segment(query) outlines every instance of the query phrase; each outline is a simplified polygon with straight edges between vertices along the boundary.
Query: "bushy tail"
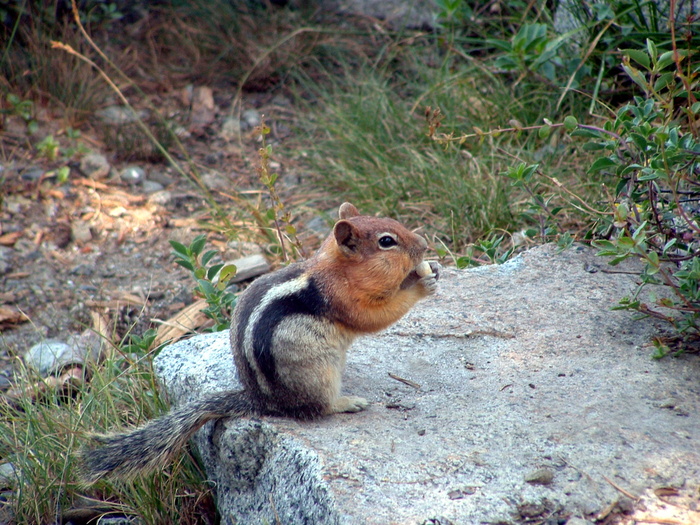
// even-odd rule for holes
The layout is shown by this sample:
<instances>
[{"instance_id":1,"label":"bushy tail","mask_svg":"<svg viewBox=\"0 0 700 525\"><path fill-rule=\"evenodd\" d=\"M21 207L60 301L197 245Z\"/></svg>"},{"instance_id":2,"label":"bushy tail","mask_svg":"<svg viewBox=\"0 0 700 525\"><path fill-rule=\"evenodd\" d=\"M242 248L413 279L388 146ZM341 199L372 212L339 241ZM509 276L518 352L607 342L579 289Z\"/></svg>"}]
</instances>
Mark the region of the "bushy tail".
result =
<instances>
[{"instance_id":1,"label":"bushy tail","mask_svg":"<svg viewBox=\"0 0 700 525\"><path fill-rule=\"evenodd\" d=\"M165 465L169 458L183 447L195 432L208 421L224 417L245 415L253 412L252 404L244 391L227 391L209 395L178 408L165 415L129 432L125 433L95 436L95 440L102 444L96 448L81 451L83 471L82 475L87 483L92 483L105 476L113 474L120 477L129 477Z\"/></svg>"}]
</instances>

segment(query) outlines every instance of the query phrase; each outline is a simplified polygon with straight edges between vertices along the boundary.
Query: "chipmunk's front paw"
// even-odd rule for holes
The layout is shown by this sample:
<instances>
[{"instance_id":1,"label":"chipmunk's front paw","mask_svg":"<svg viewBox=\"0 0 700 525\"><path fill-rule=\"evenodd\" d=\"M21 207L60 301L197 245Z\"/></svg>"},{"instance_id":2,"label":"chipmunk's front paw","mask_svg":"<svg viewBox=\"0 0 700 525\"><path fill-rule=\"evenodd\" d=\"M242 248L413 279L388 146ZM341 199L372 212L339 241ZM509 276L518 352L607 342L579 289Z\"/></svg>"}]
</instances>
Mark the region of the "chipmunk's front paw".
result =
<instances>
[{"instance_id":1,"label":"chipmunk's front paw","mask_svg":"<svg viewBox=\"0 0 700 525\"><path fill-rule=\"evenodd\" d=\"M368 407L370 403L364 398L356 396L343 396L336 399L332 409L332 413L338 413L347 412L352 413L361 411Z\"/></svg>"},{"instance_id":2,"label":"chipmunk's front paw","mask_svg":"<svg viewBox=\"0 0 700 525\"><path fill-rule=\"evenodd\" d=\"M420 276L419 283L425 288L427 295L433 295L437 290L437 282L439 278L439 271L440 267L437 262L429 262L423 261L416 269L416 273Z\"/></svg>"}]
</instances>

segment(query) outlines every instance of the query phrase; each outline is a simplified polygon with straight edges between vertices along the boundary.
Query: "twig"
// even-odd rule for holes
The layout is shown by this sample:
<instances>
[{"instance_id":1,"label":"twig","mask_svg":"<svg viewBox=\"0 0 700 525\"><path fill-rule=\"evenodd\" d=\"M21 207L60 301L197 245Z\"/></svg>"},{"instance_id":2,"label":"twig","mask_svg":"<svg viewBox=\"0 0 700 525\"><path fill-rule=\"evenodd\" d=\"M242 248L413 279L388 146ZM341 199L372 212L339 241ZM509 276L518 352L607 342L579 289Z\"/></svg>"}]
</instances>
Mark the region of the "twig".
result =
<instances>
[{"instance_id":1,"label":"twig","mask_svg":"<svg viewBox=\"0 0 700 525\"><path fill-rule=\"evenodd\" d=\"M391 378L407 385L417 390L421 390L421 385L407 379L401 377L397 375L390 372L388 374Z\"/></svg>"},{"instance_id":2,"label":"twig","mask_svg":"<svg viewBox=\"0 0 700 525\"><path fill-rule=\"evenodd\" d=\"M640 498L622 488L611 480L606 476L602 475L603 479L608 482L611 486L629 498L635 500L636 502Z\"/></svg>"}]
</instances>

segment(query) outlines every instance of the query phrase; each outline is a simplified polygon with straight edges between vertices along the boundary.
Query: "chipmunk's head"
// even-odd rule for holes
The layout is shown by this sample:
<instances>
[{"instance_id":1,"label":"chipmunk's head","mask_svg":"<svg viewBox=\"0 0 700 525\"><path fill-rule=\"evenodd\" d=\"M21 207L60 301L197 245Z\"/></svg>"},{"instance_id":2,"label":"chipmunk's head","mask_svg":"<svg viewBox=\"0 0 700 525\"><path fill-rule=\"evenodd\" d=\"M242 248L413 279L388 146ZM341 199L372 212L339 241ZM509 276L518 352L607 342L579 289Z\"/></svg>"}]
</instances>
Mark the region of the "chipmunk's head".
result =
<instances>
[{"instance_id":1,"label":"chipmunk's head","mask_svg":"<svg viewBox=\"0 0 700 525\"><path fill-rule=\"evenodd\" d=\"M329 241L334 240L337 247L337 252L348 264L361 265L367 273L376 277L386 279L387 283L401 282L406 276L422 262L427 246L425 238L411 231L393 219L361 215L355 206L345 202L340 208L339 213L340 220L336 223Z\"/></svg>"}]
</instances>

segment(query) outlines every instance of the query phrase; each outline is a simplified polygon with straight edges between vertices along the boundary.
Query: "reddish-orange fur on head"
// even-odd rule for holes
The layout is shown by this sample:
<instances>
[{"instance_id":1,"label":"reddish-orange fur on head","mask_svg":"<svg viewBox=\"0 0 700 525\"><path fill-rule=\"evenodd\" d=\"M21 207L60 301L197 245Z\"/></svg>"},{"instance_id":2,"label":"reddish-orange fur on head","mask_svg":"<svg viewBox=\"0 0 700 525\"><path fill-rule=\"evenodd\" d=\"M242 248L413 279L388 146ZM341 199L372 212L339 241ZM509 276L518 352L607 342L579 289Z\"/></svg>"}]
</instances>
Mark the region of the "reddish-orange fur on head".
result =
<instances>
[{"instance_id":1,"label":"reddish-orange fur on head","mask_svg":"<svg viewBox=\"0 0 700 525\"><path fill-rule=\"evenodd\" d=\"M402 286L421 262L427 247L426 240L392 219L359 215L355 207L347 203L340 208L340 219L336 224L332 234L327 238L309 270L318 277L319 283L328 297L338 323L352 332L373 332L385 328L399 319L420 299L426 295L425 289L418 284L406 287ZM395 245L385 248L380 247L380 239L387 236L394 240Z\"/></svg>"}]
</instances>

